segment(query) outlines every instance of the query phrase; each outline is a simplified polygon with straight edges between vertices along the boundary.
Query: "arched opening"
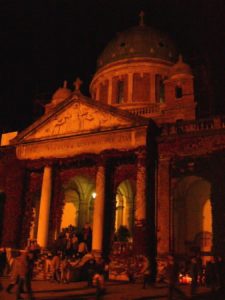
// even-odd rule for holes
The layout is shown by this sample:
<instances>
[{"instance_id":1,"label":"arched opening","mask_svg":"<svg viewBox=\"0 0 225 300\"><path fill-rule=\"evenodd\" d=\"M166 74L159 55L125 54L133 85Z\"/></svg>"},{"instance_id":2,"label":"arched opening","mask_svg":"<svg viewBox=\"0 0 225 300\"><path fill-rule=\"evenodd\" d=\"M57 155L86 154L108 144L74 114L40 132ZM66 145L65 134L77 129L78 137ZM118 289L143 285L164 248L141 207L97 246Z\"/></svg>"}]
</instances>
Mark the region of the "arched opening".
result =
<instances>
[{"instance_id":1,"label":"arched opening","mask_svg":"<svg viewBox=\"0 0 225 300\"><path fill-rule=\"evenodd\" d=\"M119 185L117 189L116 196L115 218L115 232L119 232L118 231L121 226L127 228L130 235L132 237L134 218L134 198L135 196L134 185L131 180L123 180Z\"/></svg>"},{"instance_id":2,"label":"arched opening","mask_svg":"<svg viewBox=\"0 0 225 300\"><path fill-rule=\"evenodd\" d=\"M90 178L83 176L75 176L68 181L63 187L64 191L64 205L61 224L61 229L67 227L71 225L80 229L84 227L85 223L92 224L93 220L93 205L95 197L95 185L94 181Z\"/></svg>"},{"instance_id":3,"label":"arched opening","mask_svg":"<svg viewBox=\"0 0 225 300\"><path fill-rule=\"evenodd\" d=\"M175 91L175 95L177 100L178 99L182 98L183 94L183 92L182 87L178 86L176 86Z\"/></svg>"},{"instance_id":4,"label":"arched opening","mask_svg":"<svg viewBox=\"0 0 225 300\"><path fill-rule=\"evenodd\" d=\"M173 223L173 235L174 249L175 253L183 255L191 255L195 253L203 253L210 252L212 248L212 211L210 198L211 194L211 184L204 179L196 176L187 176L180 181L174 191Z\"/></svg>"}]
</instances>

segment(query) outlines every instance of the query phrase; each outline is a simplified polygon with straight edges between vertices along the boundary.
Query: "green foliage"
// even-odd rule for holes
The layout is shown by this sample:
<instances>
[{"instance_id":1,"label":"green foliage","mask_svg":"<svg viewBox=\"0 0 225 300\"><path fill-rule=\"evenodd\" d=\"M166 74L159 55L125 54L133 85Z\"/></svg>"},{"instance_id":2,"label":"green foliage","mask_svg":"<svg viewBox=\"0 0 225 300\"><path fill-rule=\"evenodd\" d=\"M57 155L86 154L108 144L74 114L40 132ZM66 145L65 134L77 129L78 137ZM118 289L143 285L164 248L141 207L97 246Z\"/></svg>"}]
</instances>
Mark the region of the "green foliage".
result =
<instances>
[{"instance_id":1,"label":"green foliage","mask_svg":"<svg viewBox=\"0 0 225 300\"><path fill-rule=\"evenodd\" d=\"M127 227L123 225L121 225L118 229L115 234L115 240L118 241L123 242L127 242L129 237L131 236L129 231Z\"/></svg>"}]
</instances>

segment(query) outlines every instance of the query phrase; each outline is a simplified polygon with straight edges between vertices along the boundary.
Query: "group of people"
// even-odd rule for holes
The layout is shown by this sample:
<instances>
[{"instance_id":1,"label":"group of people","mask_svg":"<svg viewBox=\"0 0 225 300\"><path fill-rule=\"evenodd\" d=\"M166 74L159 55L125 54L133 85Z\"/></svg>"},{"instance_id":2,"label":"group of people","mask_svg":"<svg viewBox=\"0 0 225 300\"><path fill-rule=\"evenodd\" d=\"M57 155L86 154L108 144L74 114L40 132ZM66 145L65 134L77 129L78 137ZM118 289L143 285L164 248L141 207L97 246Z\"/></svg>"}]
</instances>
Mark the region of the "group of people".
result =
<instances>
[{"instance_id":1,"label":"group of people","mask_svg":"<svg viewBox=\"0 0 225 300\"><path fill-rule=\"evenodd\" d=\"M179 276L181 272L188 273L191 279L190 286L190 292L193 297L195 295L199 286L204 285L209 288L210 288L213 293L217 290L224 292L225 284L225 262L221 256L216 257L212 257L207 261L205 265L203 263L200 255L193 256L186 264L180 267L173 255L168 255L165 267L165 277L169 285L169 299L173 299L174 292L175 293L181 294L181 292L177 285L179 281Z\"/></svg>"},{"instance_id":2,"label":"group of people","mask_svg":"<svg viewBox=\"0 0 225 300\"><path fill-rule=\"evenodd\" d=\"M49 259L49 264L51 276L48 280L60 283L68 283L73 280L74 273L79 274L79 279L87 281L87 287L96 287L96 299L98 299L105 293L105 280L108 278L106 265L104 260L100 257L96 257L90 252L86 253L83 257L70 258L64 255L61 251L56 251ZM10 282L6 288L6 293L12 293L14 290L16 295L16 300L22 300L21 294L26 292L28 296L27 300L34 300L31 282L33 278L33 274L35 262L35 253L28 248L24 250L18 251L18 254L14 253L14 258L10 270ZM81 273L83 277L81 278Z\"/></svg>"},{"instance_id":3,"label":"group of people","mask_svg":"<svg viewBox=\"0 0 225 300\"><path fill-rule=\"evenodd\" d=\"M142 288L145 289L150 282L151 276L150 262L148 257L144 255L140 254L138 255L134 255L127 259L127 270L129 281L129 282L134 283L137 281L141 281L142 283Z\"/></svg>"},{"instance_id":4,"label":"group of people","mask_svg":"<svg viewBox=\"0 0 225 300\"><path fill-rule=\"evenodd\" d=\"M103 259L97 258L94 256L91 250L92 238L92 231L89 224L85 224L81 232L78 232L76 228L70 225L69 227L63 229L58 238L51 246L48 250L41 249L38 245L36 241L30 241L25 250L18 251L14 251L11 256L7 259L6 251L0 251L0 276L6 275L10 277L10 282L6 289L6 292L10 293L15 290L17 300L22 299L21 294L25 291L27 292L29 300L33 299L33 294L31 286L31 281L38 272L37 268L38 264L38 261L42 261L44 271L50 275L48 279L52 282L67 283L71 281L86 280L89 287L95 286L97 298L104 293L105 287L105 280L107 277L106 265ZM0 282L0 289L3 289L3 287Z\"/></svg>"},{"instance_id":5,"label":"group of people","mask_svg":"<svg viewBox=\"0 0 225 300\"><path fill-rule=\"evenodd\" d=\"M86 280L89 287L95 286L97 298L104 294L105 288L105 282L108 278L109 265L109 261L105 261L101 258L95 257L91 250L92 238L92 232L89 224L85 224L81 232L77 232L76 228L72 226L63 229L57 240L53 244L51 248L43 255L42 251L35 241L31 242L26 249L17 253L14 257L12 261L7 263L6 250L0 252L0 276L5 275L5 270L10 268L10 283L6 289L9 294L16 285L16 300L22 299L21 294L25 289L28 294L28 299L33 300L33 294L31 284L33 273L37 261L42 255L44 258L44 264L45 272L50 274L48 279L52 282L67 283L71 281ZM225 289L225 261L219 256L210 258L204 266L200 255L192 256L186 263L181 264L173 255L168 255L164 270L164 278L167 282L169 287L168 299L172 299L175 293L181 293L178 286L180 274L189 274L191 279L190 286L190 291L191 295L195 295L199 286L204 285L211 288L212 292ZM150 281L151 273L151 268L149 259L143 255L137 255L129 259L127 257L127 266L129 281L134 282L141 277L144 289ZM0 289L2 288L0 283Z\"/></svg>"},{"instance_id":6,"label":"group of people","mask_svg":"<svg viewBox=\"0 0 225 300\"><path fill-rule=\"evenodd\" d=\"M86 223L81 231L79 233L75 227L71 225L66 228L65 227L59 235L59 236L53 244L52 247L54 249L60 251L65 254L65 255L70 257L74 255L81 257L86 253L91 251L92 243L92 230L89 224L87 223Z\"/></svg>"}]
</instances>

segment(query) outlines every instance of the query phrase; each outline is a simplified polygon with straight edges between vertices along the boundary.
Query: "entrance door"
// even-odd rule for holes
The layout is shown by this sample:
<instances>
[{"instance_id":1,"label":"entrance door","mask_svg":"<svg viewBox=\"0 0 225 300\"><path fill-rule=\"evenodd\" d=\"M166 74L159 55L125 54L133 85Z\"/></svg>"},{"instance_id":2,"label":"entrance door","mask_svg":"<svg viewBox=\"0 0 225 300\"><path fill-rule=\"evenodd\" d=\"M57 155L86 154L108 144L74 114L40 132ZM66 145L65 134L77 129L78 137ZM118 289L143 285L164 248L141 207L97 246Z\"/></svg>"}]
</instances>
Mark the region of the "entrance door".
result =
<instances>
[{"instance_id":1,"label":"entrance door","mask_svg":"<svg viewBox=\"0 0 225 300\"><path fill-rule=\"evenodd\" d=\"M2 240L3 228L4 215L5 199L5 194L2 192L0 192L0 244Z\"/></svg>"}]
</instances>

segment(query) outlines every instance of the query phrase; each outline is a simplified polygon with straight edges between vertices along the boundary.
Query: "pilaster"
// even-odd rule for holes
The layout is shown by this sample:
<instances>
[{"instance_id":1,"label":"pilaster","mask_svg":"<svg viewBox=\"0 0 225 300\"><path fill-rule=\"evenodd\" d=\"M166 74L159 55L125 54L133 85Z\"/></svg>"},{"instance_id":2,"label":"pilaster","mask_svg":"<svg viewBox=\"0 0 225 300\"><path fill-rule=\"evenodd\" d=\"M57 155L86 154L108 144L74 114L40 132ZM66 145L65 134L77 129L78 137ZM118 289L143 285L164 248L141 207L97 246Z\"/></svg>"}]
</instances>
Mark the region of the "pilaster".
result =
<instances>
[{"instance_id":1,"label":"pilaster","mask_svg":"<svg viewBox=\"0 0 225 300\"><path fill-rule=\"evenodd\" d=\"M143 149L136 153L137 157L137 168L136 189L135 210L135 214L134 237L134 252L137 254L146 254L147 248L147 234L148 234L146 218L146 151Z\"/></svg>"},{"instance_id":2,"label":"pilaster","mask_svg":"<svg viewBox=\"0 0 225 300\"><path fill-rule=\"evenodd\" d=\"M170 243L171 236L170 238L171 232L171 215L170 192L170 162L169 158L164 158L159 160L157 179L158 184L157 189L157 225L156 223L157 229L157 252L158 256L163 256L168 254L172 250Z\"/></svg>"}]
</instances>

